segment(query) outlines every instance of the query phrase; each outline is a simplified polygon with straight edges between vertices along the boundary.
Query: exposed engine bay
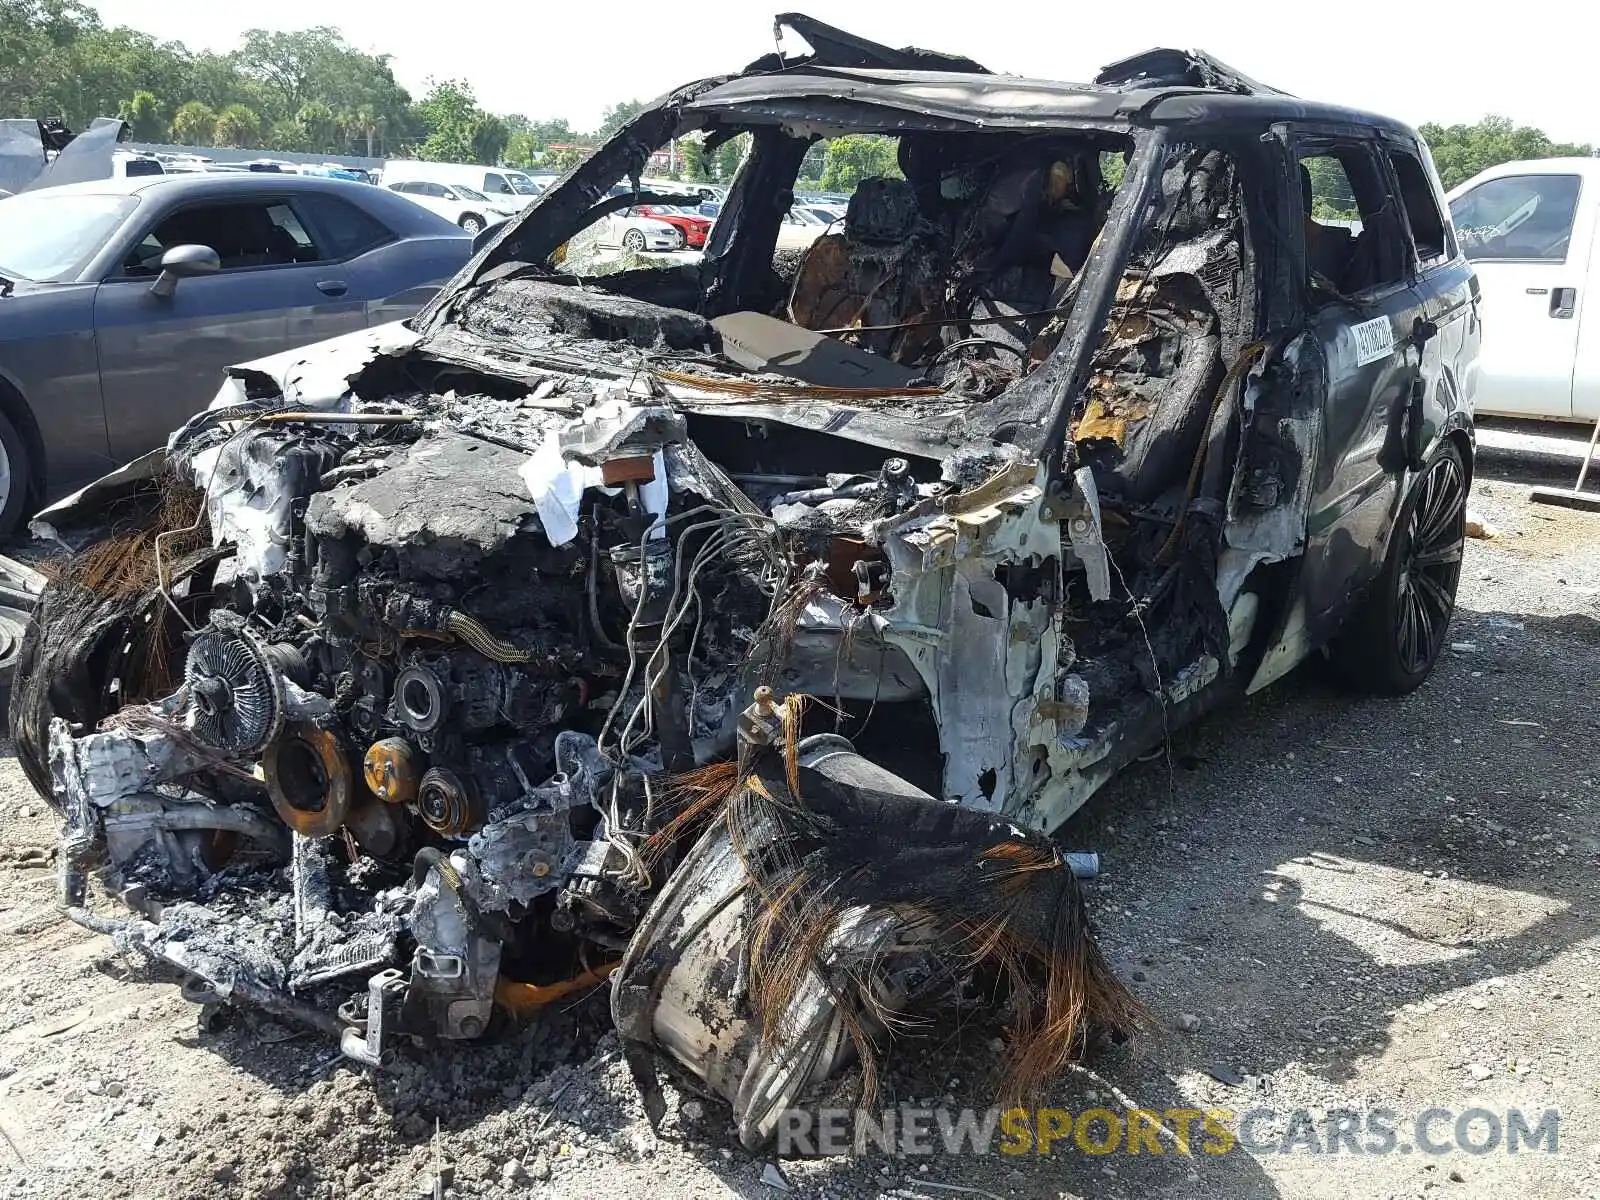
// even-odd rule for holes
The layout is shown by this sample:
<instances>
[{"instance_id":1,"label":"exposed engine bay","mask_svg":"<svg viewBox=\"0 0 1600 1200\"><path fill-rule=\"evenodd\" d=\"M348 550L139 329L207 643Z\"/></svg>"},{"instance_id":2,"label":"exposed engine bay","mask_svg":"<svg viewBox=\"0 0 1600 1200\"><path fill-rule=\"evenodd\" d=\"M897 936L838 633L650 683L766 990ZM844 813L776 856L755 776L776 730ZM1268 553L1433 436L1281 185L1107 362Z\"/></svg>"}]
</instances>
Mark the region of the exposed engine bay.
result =
<instances>
[{"instance_id":1,"label":"exposed engine bay","mask_svg":"<svg viewBox=\"0 0 1600 1200\"><path fill-rule=\"evenodd\" d=\"M160 461L97 485L46 521L76 552L45 596L18 676L11 718L20 761L65 817L62 900L74 917L188 973L202 996L262 1006L336 1035L348 1057L380 1067L405 1045L490 1037L500 1022L611 979L613 1010L651 1116L661 1113L657 1068L728 1103L749 1145L769 1138L779 1110L854 1059L869 1090L880 1036L899 1013L964 1003L998 1004L1009 1026L1009 1085L1025 1093L1103 1034L1126 1036L1141 1013L1093 945L1071 859L1049 837L1115 770L1156 743L1173 711L1213 704L1261 641L1254 570L1290 552L1265 519L1301 488L1292 445L1271 458L1244 436L1266 370L1285 369L1259 339L1246 204L1229 154L1088 130L901 133L902 178L863 183L843 225L793 263L775 259L758 213L765 172L797 161L810 135L749 118L755 148L703 264L575 276L583 211L593 214L612 158L633 163L671 121L696 120L690 88L634 124L514 223L412 329L387 327L235 370L214 405L176 433ZM123 921L89 911L93 870L140 915ZM1235 544L1221 534L1229 514L1254 514ZM1127 160L1120 189L1102 175L1105 154Z\"/></svg>"}]
</instances>

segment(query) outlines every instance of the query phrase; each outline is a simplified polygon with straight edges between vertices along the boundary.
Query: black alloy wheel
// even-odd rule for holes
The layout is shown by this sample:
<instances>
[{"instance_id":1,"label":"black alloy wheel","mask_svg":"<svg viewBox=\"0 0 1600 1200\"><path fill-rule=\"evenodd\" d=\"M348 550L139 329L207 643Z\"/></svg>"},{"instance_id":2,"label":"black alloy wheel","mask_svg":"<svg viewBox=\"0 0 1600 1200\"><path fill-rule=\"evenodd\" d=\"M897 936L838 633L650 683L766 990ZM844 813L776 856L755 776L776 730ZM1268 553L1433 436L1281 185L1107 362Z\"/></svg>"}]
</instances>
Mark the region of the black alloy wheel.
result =
<instances>
[{"instance_id":1,"label":"black alloy wheel","mask_svg":"<svg viewBox=\"0 0 1600 1200\"><path fill-rule=\"evenodd\" d=\"M1329 666L1340 680L1356 690L1383 695L1403 695L1415 689L1429 676L1446 642L1464 555L1468 478L1459 450L1448 440L1441 445L1408 490L1396 518L1383 569L1328 647Z\"/></svg>"},{"instance_id":2,"label":"black alloy wheel","mask_svg":"<svg viewBox=\"0 0 1600 1200\"><path fill-rule=\"evenodd\" d=\"M1465 545L1466 477L1458 456L1451 454L1437 457L1417 484L1421 499L1411 510L1402 545L1398 580L1396 643L1401 664L1409 674L1429 672L1442 647L1453 612Z\"/></svg>"}]
</instances>

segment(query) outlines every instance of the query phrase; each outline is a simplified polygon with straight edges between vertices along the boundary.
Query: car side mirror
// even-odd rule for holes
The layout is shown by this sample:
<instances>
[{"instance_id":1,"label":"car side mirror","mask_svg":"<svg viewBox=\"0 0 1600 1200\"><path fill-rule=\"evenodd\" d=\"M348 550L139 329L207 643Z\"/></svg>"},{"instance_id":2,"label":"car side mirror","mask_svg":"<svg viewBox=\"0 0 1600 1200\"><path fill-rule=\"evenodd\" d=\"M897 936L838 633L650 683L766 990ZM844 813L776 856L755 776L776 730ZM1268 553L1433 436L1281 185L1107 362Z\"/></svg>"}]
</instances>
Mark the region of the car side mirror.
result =
<instances>
[{"instance_id":1,"label":"car side mirror","mask_svg":"<svg viewBox=\"0 0 1600 1200\"><path fill-rule=\"evenodd\" d=\"M475 235L472 240L472 253L476 254L482 250L499 235L502 222L497 222L493 224L488 224Z\"/></svg>"},{"instance_id":2,"label":"car side mirror","mask_svg":"<svg viewBox=\"0 0 1600 1200\"><path fill-rule=\"evenodd\" d=\"M172 247L163 254L160 264L161 270L159 276L150 289L151 294L162 299L171 298L180 279L213 274L221 270L220 258L216 251L206 246L194 244L185 244Z\"/></svg>"}]
</instances>

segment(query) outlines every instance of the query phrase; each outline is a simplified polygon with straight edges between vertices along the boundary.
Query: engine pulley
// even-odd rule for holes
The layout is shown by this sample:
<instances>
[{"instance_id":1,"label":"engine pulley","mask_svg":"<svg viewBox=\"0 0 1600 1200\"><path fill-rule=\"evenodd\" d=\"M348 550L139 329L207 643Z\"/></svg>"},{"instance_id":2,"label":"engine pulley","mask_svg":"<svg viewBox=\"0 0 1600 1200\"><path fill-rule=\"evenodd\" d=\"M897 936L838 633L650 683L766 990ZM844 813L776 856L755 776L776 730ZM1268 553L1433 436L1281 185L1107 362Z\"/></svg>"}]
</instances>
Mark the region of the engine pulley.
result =
<instances>
[{"instance_id":1,"label":"engine pulley","mask_svg":"<svg viewBox=\"0 0 1600 1200\"><path fill-rule=\"evenodd\" d=\"M437 766L429 769L420 780L417 796L417 808L428 827L442 836L456 838L465 837L482 825L483 813L473 788L452 770Z\"/></svg>"},{"instance_id":2,"label":"engine pulley","mask_svg":"<svg viewBox=\"0 0 1600 1200\"><path fill-rule=\"evenodd\" d=\"M392 804L406 804L417 798L421 774L422 755L403 738L391 737L374 742L365 753L363 761L363 774L368 789L382 801Z\"/></svg>"},{"instance_id":3,"label":"engine pulley","mask_svg":"<svg viewBox=\"0 0 1600 1200\"><path fill-rule=\"evenodd\" d=\"M301 722L289 725L262 755L261 765L270 798L279 817L296 832L308 837L330 836L344 824L352 803L352 767L336 735L330 730Z\"/></svg>"}]
</instances>

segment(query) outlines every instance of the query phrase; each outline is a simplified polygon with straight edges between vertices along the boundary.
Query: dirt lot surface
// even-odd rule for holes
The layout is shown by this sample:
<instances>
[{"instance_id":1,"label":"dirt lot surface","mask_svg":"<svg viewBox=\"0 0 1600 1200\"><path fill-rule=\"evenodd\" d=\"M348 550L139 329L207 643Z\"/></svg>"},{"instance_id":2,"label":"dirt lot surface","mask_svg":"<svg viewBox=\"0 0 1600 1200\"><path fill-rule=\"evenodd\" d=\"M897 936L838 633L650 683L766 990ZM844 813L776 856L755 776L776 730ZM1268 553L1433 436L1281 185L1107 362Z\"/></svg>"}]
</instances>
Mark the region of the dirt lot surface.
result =
<instances>
[{"instance_id":1,"label":"dirt lot surface","mask_svg":"<svg viewBox=\"0 0 1600 1200\"><path fill-rule=\"evenodd\" d=\"M1163 1134L1160 1153L1084 1155L1066 1138L1048 1155L829 1158L772 1165L737 1148L716 1106L674 1103L658 1139L646 1126L597 996L493 1045L442 1055L380 1078L340 1061L331 1046L245 1013L206 1033L173 981L55 915L50 862L56 823L9 759L0 762L0 1123L0 1196L133 1197L690 1196L967 1197L1600 1197L1600 1002L1595 997L1600 921L1596 668L1600 663L1600 518L1525 503L1527 477L1485 462L1473 502L1499 534L1470 544L1451 649L1426 687L1403 701L1350 700L1304 671L1190 731L1106 790L1063 833L1068 847L1100 850L1107 872L1088 889L1105 948L1162 1026L1060 1081L1046 1103L1076 1112L1095 1107L1270 1109L1251 1126L1251 1144L1293 1150L1180 1155ZM975 1026L891 1054L887 1102L990 1106L996 1030ZM1415 1143L1415 1118L1432 1107L1450 1110L1427 1131L1445 1144L1463 1110L1559 1112L1558 1146L1506 1151L1430 1153ZM1328 1152L1326 1130L1341 1109L1392 1111L1396 1146L1380 1155L1367 1135ZM1477 1147L1489 1136L1482 1120L1468 1131Z\"/></svg>"}]
</instances>

